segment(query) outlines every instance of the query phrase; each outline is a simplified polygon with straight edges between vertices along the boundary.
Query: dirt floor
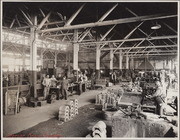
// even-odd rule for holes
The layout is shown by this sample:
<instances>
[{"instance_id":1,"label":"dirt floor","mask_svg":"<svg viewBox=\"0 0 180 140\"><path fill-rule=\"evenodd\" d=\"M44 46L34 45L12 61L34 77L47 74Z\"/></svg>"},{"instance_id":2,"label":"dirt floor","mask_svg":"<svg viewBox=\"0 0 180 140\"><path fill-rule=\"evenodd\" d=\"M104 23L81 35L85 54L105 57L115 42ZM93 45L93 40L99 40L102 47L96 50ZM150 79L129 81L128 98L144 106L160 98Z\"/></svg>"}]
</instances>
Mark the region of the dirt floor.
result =
<instances>
[{"instance_id":1,"label":"dirt floor","mask_svg":"<svg viewBox=\"0 0 180 140\"><path fill-rule=\"evenodd\" d=\"M79 109L79 113L78 115L74 117L74 119L67 122L63 123L57 119L58 117L58 112L54 114L54 118L51 119L47 121L40 123L37 125L28 129L22 131L11 136L16 137L84 137L90 133L93 126L93 125L97 123L98 121L103 119L103 113L101 110L95 109L95 104L91 104L82 107ZM107 134L109 138L111 135L111 130L110 126L107 126ZM106 123L108 122L104 120L105 124Z\"/></svg>"}]
</instances>

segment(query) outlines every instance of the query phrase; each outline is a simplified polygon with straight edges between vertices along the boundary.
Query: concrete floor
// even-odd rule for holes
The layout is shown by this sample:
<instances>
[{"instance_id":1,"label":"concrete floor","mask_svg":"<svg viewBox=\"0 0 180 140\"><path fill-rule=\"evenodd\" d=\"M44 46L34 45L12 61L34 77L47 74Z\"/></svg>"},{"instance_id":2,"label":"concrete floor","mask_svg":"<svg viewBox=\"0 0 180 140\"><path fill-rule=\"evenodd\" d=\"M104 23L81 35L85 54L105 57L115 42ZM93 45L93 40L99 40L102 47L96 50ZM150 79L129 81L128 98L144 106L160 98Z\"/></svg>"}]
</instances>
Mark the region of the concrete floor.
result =
<instances>
[{"instance_id":1,"label":"concrete floor","mask_svg":"<svg viewBox=\"0 0 180 140\"><path fill-rule=\"evenodd\" d=\"M60 106L66 102L65 100L56 100L55 103L51 104L47 104L41 107L36 107L36 108L24 106L22 106L21 111L21 112L16 115L9 115L3 116L3 135L4 137L7 136L14 134L32 127L40 123L41 122L43 122L55 117L54 114L58 110ZM69 99L75 99L75 98L79 100L79 107L90 104L93 101L91 100L95 100L95 96L103 91L101 90L90 90L81 94L80 96L78 95L69 96Z\"/></svg>"},{"instance_id":2,"label":"concrete floor","mask_svg":"<svg viewBox=\"0 0 180 140\"><path fill-rule=\"evenodd\" d=\"M4 137L7 136L14 134L32 127L40 123L48 120L55 117L55 113L59 108L59 107L67 101L64 100L56 100L55 103L51 104L47 104L41 107L36 107L36 108L24 106L22 106L21 111L21 112L16 115L9 115L3 116L3 135ZM69 99L75 99L75 98L79 100L79 107L90 104L94 100L96 95L102 92L107 92L105 91L109 88L115 88L119 86L117 85L112 87L107 87L106 89L102 90L90 90L81 94L80 96L78 95L69 96ZM177 96L177 92L172 92L171 90L170 94L173 95L176 93Z\"/></svg>"}]
</instances>

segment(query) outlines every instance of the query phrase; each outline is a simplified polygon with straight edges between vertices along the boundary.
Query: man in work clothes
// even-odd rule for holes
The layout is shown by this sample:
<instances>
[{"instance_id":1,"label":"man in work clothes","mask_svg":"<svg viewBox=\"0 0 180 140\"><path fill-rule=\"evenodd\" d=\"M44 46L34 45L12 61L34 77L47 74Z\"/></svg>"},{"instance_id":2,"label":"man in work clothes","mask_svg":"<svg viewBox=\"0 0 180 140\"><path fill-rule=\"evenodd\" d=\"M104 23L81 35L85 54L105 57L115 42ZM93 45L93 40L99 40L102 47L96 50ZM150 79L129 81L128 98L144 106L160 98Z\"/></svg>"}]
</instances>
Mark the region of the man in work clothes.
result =
<instances>
[{"instance_id":1,"label":"man in work clothes","mask_svg":"<svg viewBox=\"0 0 180 140\"><path fill-rule=\"evenodd\" d=\"M163 92L162 85L160 81L156 81L156 84L157 88L155 92L152 96L149 96L149 98L154 98L157 104L158 112L160 116L163 116L163 112L165 108L164 109L165 103L166 93Z\"/></svg>"},{"instance_id":2,"label":"man in work clothes","mask_svg":"<svg viewBox=\"0 0 180 140\"><path fill-rule=\"evenodd\" d=\"M44 79L42 83L44 87L44 97L46 98L49 93L50 85L51 85L51 81L49 77L49 75L47 75Z\"/></svg>"},{"instance_id":3,"label":"man in work clothes","mask_svg":"<svg viewBox=\"0 0 180 140\"><path fill-rule=\"evenodd\" d=\"M94 86L95 84L96 76L94 71L91 76L91 90L95 88Z\"/></svg>"},{"instance_id":4,"label":"man in work clothes","mask_svg":"<svg viewBox=\"0 0 180 140\"><path fill-rule=\"evenodd\" d=\"M61 98L65 98L63 99L67 100L68 94L68 79L67 81L66 76L64 76L61 84L62 95L63 97Z\"/></svg>"},{"instance_id":5,"label":"man in work clothes","mask_svg":"<svg viewBox=\"0 0 180 140\"><path fill-rule=\"evenodd\" d=\"M115 71L114 71L111 76L112 81L115 86L116 83L116 76L117 78Z\"/></svg>"}]
</instances>

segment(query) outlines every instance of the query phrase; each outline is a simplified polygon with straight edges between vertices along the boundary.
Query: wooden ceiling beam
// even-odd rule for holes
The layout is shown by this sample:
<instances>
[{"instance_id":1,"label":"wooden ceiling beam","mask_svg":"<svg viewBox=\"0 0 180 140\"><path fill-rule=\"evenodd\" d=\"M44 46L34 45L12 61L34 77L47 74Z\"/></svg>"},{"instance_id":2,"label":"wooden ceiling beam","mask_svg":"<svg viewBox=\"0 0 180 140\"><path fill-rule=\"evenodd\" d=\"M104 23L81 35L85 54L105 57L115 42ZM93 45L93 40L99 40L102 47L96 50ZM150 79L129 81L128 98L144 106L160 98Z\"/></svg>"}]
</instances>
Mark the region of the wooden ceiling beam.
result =
<instances>
[{"instance_id":1,"label":"wooden ceiling beam","mask_svg":"<svg viewBox=\"0 0 180 140\"><path fill-rule=\"evenodd\" d=\"M99 22L105 21L103 20L116 8L118 4L115 5L104 14L98 21ZM83 40L88 34L92 28L92 27L88 29L87 30L84 34L78 41L78 42L82 42ZM104 36L100 39L101 41L105 39L108 34L112 31L115 26L115 24Z\"/></svg>"},{"instance_id":2,"label":"wooden ceiling beam","mask_svg":"<svg viewBox=\"0 0 180 140\"><path fill-rule=\"evenodd\" d=\"M137 26L130 32L124 37L124 39L128 39L139 27L145 22L141 22L141 23L137 25L139 26ZM114 50L113 53L115 53L118 49L119 48L127 41L125 41L121 42L121 44L117 47L118 48Z\"/></svg>"},{"instance_id":3,"label":"wooden ceiling beam","mask_svg":"<svg viewBox=\"0 0 180 140\"><path fill-rule=\"evenodd\" d=\"M76 17L80 12L83 8L85 4L84 4L72 15L66 23L65 26L69 26Z\"/></svg>"},{"instance_id":4,"label":"wooden ceiling beam","mask_svg":"<svg viewBox=\"0 0 180 140\"><path fill-rule=\"evenodd\" d=\"M23 10L20 9L20 10L30 25L33 25L32 21L30 19L23 11Z\"/></svg>"},{"instance_id":5,"label":"wooden ceiling beam","mask_svg":"<svg viewBox=\"0 0 180 140\"><path fill-rule=\"evenodd\" d=\"M101 38L100 41L103 41L108 35L115 27L117 25L115 25L109 29Z\"/></svg>"},{"instance_id":6,"label":"wooden ceiling beam","mask_svg":"<svg viewBox=\"0 0 180 140\"><path fill-rule=\"evenodd\" d=\"M138 15L131 10L129 8L125 7L126 10L130 12L130 13L136 17L138 17Z\"/></svg>"},{"instance_id":7,"label":"wooden ceiling beam","mask_svg":"<svg viewBox=\"0 0 180 140\"><path fill-rule=\"evenodd\" d=\"M148 48L158 48L171 47L176 47L177 49L177 45L160 45L156 46L149 46ZM146 46L139 46L138 48L126 47L122 47L117 50L124 50L132 48L133 49L139 49L146 48L148 47ZM103 51L104 49L104 51L109 50L111 49L109 48L105 48L101 49ZM113 49L118 49L116 48L110 48Z\"/></svg>"},{"instance_id":8,"label":"wooden ceiling beam","mask_svg":"<svg viewBox=\"0 0 180 140\"><path fill-rule=\"evenodd\" d=\"M162 23L166 26L172 31L177 34L177 31L170 26L164 22Z\"/></svg>"},{"instance_id":9,"label":"wooden ceiling beam","mask_svg":"<svg viewBox=\"0 0 180 140\"><path fill-rule=\"evenodd\" d=\"M45 18L44 16L44 18L39 25L38 24L37 30L40 30L48 19L50 17L51 13L50 11Z\"/></svg>"},{"instance_id":10,"label":"wooden ceiling beam","mask_svg":"<svg viewBox=\"0 0 180 140\"><path fill-rule=\"evenodd\" d=\"M105 18L119 5L117 4L116 4L106 12L98 21L99 22L105 21L104 20Z\"/></svg>"},{"instance_id":11,"label":"wooden ceiling beam","mask_svg":"<svg viewBox=\"0 0 180 140\"><path fill-rule=\"evenodd\" d=\"M149 56L156 56L154 57L159 56L173 56L178 54L176 53L163 53L159 54L146 54L139 56L139 55L131 57L132 58L138 58L146 56L146 57ZM126 55L125 54L125 56L126 56Z\"/></svg>"},{"instance_id":12,"label":"wooden ceiling beam","mask_svg":"<svg viewBox=\"0 0 180 140\"><path fill-rule=\"evenodd\" d=\"M157 36L146 38L138 38L126 39L112 40L100 41L90 42L86 42L78 43L82 45L87 45L92 44L90 45L95 44L102 44L106 43L121 42L126 41L127 42L138 41L145 40L143 39L148 40L156 40L160 39L158 40L164 39L177 38L177 35L171 35L167 36Z\"/></svg>"},{"instance_id":13,"label":"wooden ceiling beam","mask_svg":"<svg viewBox=\"0 0 180 140\"><path fill-rule=\"evenodd\" d=\"M163 52L170 52L168 53L173 52L177 52L177 50L149 50L151 51L138 52L137 54L149 53L156 52L162 53ZM132 55L136 53L136 51L132 52L127 53L129 54L133 54ZM118 51L118 53L119 53L119 52Z\"/></svg>"},{"instance_id":14,"label":"wooden ceiling beam","mask_svg":"<svg viewBox=\"0 0 180 140\"><path fill-rule=\"evenodd\" d=\"M16 14L15 18L19 26L20 28L21 26L20 22L17 16Z\"/></svg>"},{"instance_id":15,"label":"wooden ceiling beam","mask_svg":"<svg viewBox=\"0 0 180 140\"><path fill-rule=\"evenodd\" d=\"M92 23L87 23L83 24L73 25L63 27L55 28L41 30L37 31L40 33L45 32L50 32L62 30L70 30L84 28L95 27L100 26L104 26L118 24L129 23L143 21L152 20L159 19L170 18L177 17L177 15L149 15L147 16L143 16L135 17L127 18L112 20L105 21Z\"/></svg>"},{"instance_id":16,"label":"wooden ceiling beam","mask_svg":"<svg viewBox=\"0 0 180 140\"><path fill-rule=\"evenodd\" d=\"M14 18L9 28L11 29L13 26L15 22L15 20Z\"/></svg>"},{"instance_id":17,"label":"wooden ceiling beam","mask_svg":"<svg viewBox=\"0 0 180 140\"><path fill-rule=\"evenodd\" d=\"M104 52L100 57L100 61L101 60L108 54L109 54L109 51Z\"/></svg>"}]
</instances>

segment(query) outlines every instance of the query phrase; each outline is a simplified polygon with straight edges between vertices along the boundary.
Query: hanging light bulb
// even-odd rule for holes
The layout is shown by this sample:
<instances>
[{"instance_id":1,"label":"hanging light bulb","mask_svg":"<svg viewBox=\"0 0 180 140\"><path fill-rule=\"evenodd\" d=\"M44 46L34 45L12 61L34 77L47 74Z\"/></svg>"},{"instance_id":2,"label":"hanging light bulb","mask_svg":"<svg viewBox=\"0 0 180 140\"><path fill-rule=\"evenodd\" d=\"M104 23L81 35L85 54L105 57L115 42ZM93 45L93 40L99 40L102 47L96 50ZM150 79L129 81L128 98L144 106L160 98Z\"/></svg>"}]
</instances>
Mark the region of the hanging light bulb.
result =
<instances>
[{"instance_id":1,"label":"hanging light bulb","mask_svg":"<svg viewBox=\"0 0 180 140\"><path fill-rule=\"evenodd\" d=\"M156 23L155 25L151 27L152 30L156 30L161 28L161 25Z\"/></svg>"}]
</instances>

